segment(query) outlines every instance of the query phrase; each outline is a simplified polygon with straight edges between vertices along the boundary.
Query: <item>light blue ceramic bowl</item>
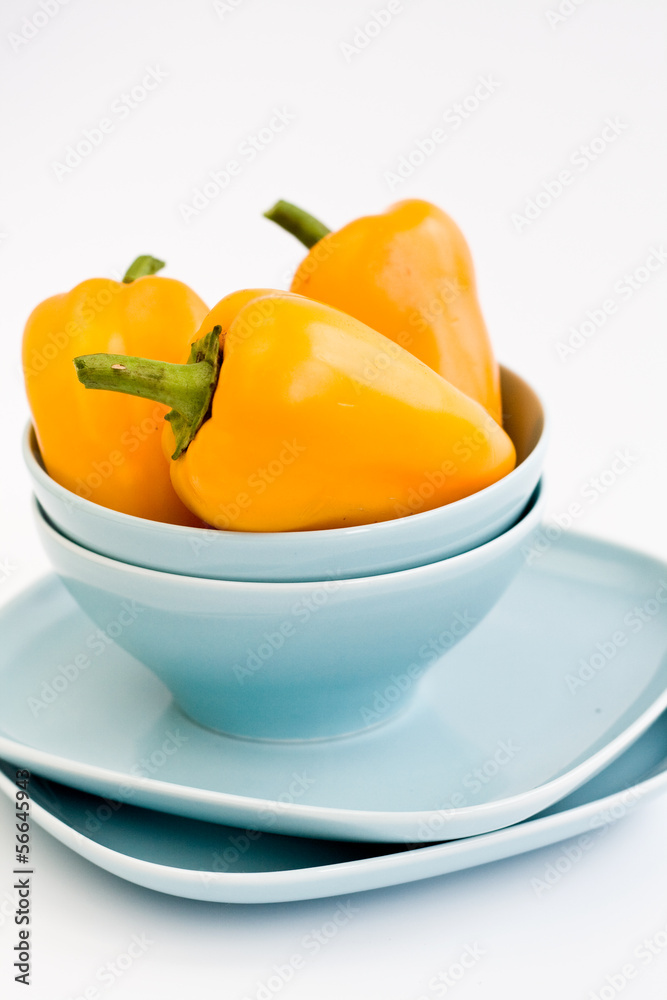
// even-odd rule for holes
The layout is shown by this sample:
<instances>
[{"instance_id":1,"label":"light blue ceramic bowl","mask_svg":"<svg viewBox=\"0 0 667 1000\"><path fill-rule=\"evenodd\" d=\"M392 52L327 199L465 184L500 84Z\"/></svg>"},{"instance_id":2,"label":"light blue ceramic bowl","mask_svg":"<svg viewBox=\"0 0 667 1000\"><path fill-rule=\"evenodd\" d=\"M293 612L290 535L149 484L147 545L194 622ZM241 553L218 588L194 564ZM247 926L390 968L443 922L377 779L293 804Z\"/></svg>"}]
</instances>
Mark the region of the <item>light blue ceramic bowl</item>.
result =
<instances>
[{"instance_id":1,"label":"light blue ceramic bowl","mask_svg":"<svg viewBox=\"0 0 667 1000\"><path fill-rule=\"evenodd\" d=\"M521 520L502 535L468 552L416 568L362 578L291 583L256 583L203 579L148 570L92 553L57 532L36 505L39 534L54 567L80 606L106 635L149 667L165 683L184 712L199 724L234 735L262 739L315 739L350 733L387 720L409 701L426 669L473 629L497 601L523 562L523 550L540 521L539 486Z\"/></svg>"},{"instance_id":2,"label":"light blue ceramic bowl","mask_svg":"<svg viewBox=\"0 0 667 1000\"><path fill-rule=\"evenodd\" d=\"M44 470L32 428L26 429L24 455L37 499L53 524L67 537L97 553L145 568L205 578L244 581L311 581L352 578L391 572L430 563L468 551L501 534L517 520L535 488L542 470L546 440L544 410L534 390L521 377L502 369L504 424L517 449L518 467L500 481L471 496L436 509L366 526L303 532L253 533L185 527L159 523L112 511L61 487Z\"/></svg>"}]
</instances>

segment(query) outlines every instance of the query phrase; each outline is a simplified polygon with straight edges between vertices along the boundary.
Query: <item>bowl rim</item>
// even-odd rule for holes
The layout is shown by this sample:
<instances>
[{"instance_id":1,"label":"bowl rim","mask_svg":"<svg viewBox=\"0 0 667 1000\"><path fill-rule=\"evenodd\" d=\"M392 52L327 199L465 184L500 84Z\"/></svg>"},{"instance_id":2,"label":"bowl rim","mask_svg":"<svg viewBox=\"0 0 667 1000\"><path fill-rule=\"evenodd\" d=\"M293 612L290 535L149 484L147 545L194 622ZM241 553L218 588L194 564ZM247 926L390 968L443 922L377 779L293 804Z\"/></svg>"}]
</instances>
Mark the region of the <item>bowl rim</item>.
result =
<instances>
[{"instance_id":1,"label":"bowl rim","mask_svg":"<svg viewBox=\"0 0 667 1000\"><path fill-rule=\"evenodd\" d=\"M50 535L57 546L68 551L76 557L111 572L127 574L173 586L183 584L192 590L229 590L259 593L266 595L280 592L286 595L288 587L298 596L329 585L338 590L351 591L368 588L370 581L381 589L390 588L394 581L402 582L418 575L436 573L444 565L454 578L464 567L466 563L485 562L495 549L510 549L515 542L515 536L525 534L536 528L540 522L546 499L544 481L541 477L514 524L499 535L465 552L421 565L380 574L373 573L353 578L328 578L304 581L240 581L190 575L146 568L95 552L71 540L52 524L36 497L31 498L33 512L39 531Z\"/></svg>"},{"instance_id":2,"label":"bowl rim","mask_svg":"<svg viewBox=\"0 0 667 1000\"><path fill-rule=\"evenodd\" d=\"M294 545L297 539L312 538L312 545L329 538L353 539L370 531L377 536L392 531L392 525L409 521L418 530L420 525L448 516L445 512L462 511L478 501L474 498L491 496L507 488L506 484L519 477L528 461L535 462L546 448L550 424L547 410L540 395L525 377L506 366L500 365L501 377L505 373L522 383L532 394L539 404L542 420L539 436L526 456L505 476L481 490L455 501L438 507L368 524L337 528L300 530L280 532L243 532L211 527L195 527L162 522L114 510L74 493L60 484L48 474L42 460L35 427L29 418L23 435L22 448L24 461L30 475L41 484L46 491L58 495L65 505L91 511L91 516L120 525L128 525L149 534L173 534L176 538L180 534L183 539L206 537L210 543L215 538L243 538L249 546L270 540L274 544ZM455 512L448 515L454 518ZM255 538L256 542L246 541Z\"/></svg>"}]
</instances>

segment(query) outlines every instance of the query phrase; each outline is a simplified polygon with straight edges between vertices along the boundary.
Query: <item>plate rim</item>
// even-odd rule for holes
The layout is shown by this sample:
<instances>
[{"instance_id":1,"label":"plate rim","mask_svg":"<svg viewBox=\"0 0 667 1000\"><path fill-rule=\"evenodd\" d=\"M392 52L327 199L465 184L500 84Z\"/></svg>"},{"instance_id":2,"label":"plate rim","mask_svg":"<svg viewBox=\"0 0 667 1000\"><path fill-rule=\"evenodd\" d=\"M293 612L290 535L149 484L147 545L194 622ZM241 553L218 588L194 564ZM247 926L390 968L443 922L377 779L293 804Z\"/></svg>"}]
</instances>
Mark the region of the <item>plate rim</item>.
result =
<instances>
[{"instance_id":1,"label":"plate rim","mask_svg":"<svg viewBox=\"0 0 667 1000\"><path fill-rule=\"evenodd\" d=\"M659 696L619 733L596 751L547 781L522 791L492 801L445 809L413 810L368 810L294 802L290 803L168 781L150 776L144 777L51 753L0 733L0 757L33 767L49 778L98 794L101 787L113 798L123 801L120 791L127 789L133 803L178 814L186 803L190 808L186 815L209 821L226 821L258 829L258 813L270 811L272 818L267 832L304 835L304 825L308 836L354 840L367 839L388 842L430 842L414 835L417 827L429 827L440 836L445 832L453 837L470 837L512 825L540 812L580 786L613 761L636 740L667 707L667 690L666 686ZM667 575L667 564L653 556L632 548L574 531L564 533L547 551L562 547L566 555L591 554L597 558L613 556L616 561L642 563L642 577L650 563ZM0 606L2 614L32 593L41 589L53 597L59 587L66 602L76 604L54 572L47 572ZM467 828L478 819L486 821L478 832ZM540 568L530 563L526 568L532 571ZM435 831L431 825L437 816L438 823Z\"/></svg>"},{"instance_id":2,"label":"plate rim","mask_svg":"<svg viewBox=\"0 0 667 1000\"><path fill-rule=\"evenodd\" d=\"M591 833L610 824L603 816L621 802L627 811L654 797L667 786L667 753L658 771L613 793L550 815L530 818L519 824L471 837L412 848L406 851L304 868L257 872L216 872L178 867L141 859L107 846L80 832L39 803L31 800L31 812L36 824L70 850L106 872L140 887L178 897L202 901L241 904L281 903L322 898L402 885L465 870L544 848L587 831ZM14 796L12 780L0 770L0 792L10 800ZM622 799L633 792L633 803L628 807ZM487 856L489 848L501 850L492 857ZM610 822L615 823L625 817L625 813ZM346 875L349 883L341 887Z\"/></svg>"}]
</instances>

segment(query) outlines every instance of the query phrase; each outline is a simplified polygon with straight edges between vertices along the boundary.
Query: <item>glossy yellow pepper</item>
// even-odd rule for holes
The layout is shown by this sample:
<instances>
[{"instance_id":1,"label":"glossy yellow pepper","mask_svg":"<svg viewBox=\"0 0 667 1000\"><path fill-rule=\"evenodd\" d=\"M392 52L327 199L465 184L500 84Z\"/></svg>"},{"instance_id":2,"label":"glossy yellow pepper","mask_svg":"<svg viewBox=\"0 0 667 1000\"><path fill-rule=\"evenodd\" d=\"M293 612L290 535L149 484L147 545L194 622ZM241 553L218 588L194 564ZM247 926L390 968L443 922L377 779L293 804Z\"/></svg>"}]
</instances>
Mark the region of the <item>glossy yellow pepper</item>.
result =
<instances>
[{"instance_id":1,"label":"glossy yellow pepper","mask_svg":"<svg viewBox=\"0 0 667 1000\"><path fill-rule=\"evenodd\" d=\"M49 475L72 492L108 508L158 521L189 525L199 523L174 492L161 444L166 405L128 396L123 399L85 392L72 367L73 355L104 351L155 355L168 361L181 361L208 308L188 286L176 280L152 275L163 263L147 257L137 259L121 282L100 278L86 280L67 293L52 297L39 304L27 321L23 341L23 364L27 393L42 458Z\"/></svg>"},{"instance_id":2,"label":"glossy yellow pepper","mask_svg":"<svg viewBox=\"0 0 667 1000\"><path fill-rule=\"evenodd\" d=\"M516 456L510 439L482 406L455 388L408 352L355 319L332 308L293 294L252 290L226 297L205 320L186 366L112 355L76 358L78 376L87 387L142 394L173 405L167 434L173 454L171 481L185 504L207 523L219 528L256 532L335 528L387 520L460 499L498 480L513 468Z\"/></svg>"},{"instance_id":3,"label":"glossy yellow pepper","mask_svg":"<svg viewBox=\"0 0 667 1000\"><path fill-rule=\"evenodd\" d=\"M312 248L297 270L290 290L338 308L391 338L468 395L480 402L500 424L502 420L499 372L479 304L471 255L462 233L453 220L439 208L423 200L412 199L399 202L383 213L359 218L333 233L305 212L285 202L279 202L265 215L291 232Z\"/></svg>"}]
</instances>

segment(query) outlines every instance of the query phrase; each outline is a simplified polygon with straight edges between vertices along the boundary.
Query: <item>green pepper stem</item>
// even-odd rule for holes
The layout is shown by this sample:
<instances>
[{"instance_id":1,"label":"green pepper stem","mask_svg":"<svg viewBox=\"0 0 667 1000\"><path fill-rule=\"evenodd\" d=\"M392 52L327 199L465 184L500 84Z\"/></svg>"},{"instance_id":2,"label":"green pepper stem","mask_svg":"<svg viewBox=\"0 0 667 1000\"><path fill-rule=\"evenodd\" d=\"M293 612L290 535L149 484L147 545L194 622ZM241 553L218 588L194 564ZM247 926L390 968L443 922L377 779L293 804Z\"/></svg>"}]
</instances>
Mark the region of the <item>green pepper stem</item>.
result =
<instances>
[{"instance_id":1,"label":"green pepper stem","mask_svg":"<svg viewBox=\"0 0 667 1000\"><path fill-rule=\"evenodd\" d=\"M165 418L171 423L176 445L172 458L176 459L186 450L202 424L210 414L211 403L218 379L221 361L219 342L222 327L216 326L213 330L192 345L189 359L186 364L174 364L162 361L111 354L96 354L81 356L74 359L78 379L86 388L119 392L149 399L172 408Z\"/></svg>"},{"instance_id":2,"label":"green pepper stem","mask_svg":"<svg viewBox=\"0 0 667 1000\"><path fill-rule=\"evenodd\" d=\"M155 274L165 266L165 262L149 255L139 255L133 262L127 270L122 280L123 283L131 283L138 278Z\"/></svg>"},{"instance_id":3,"label":"green pepper stem","mask_svg":"<svg viewBox=\"0 0 667 1000\"><path fill-rule=\"evenodd\" d=\"M309 249L330 232L326 226L314 217L302 209L286 201L279 200L274 206L263 214L268 219L276 223L296 237Z\"/></svg>"}]
</instances>

